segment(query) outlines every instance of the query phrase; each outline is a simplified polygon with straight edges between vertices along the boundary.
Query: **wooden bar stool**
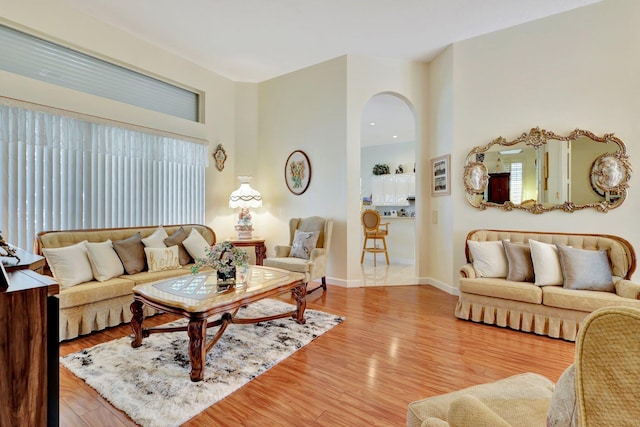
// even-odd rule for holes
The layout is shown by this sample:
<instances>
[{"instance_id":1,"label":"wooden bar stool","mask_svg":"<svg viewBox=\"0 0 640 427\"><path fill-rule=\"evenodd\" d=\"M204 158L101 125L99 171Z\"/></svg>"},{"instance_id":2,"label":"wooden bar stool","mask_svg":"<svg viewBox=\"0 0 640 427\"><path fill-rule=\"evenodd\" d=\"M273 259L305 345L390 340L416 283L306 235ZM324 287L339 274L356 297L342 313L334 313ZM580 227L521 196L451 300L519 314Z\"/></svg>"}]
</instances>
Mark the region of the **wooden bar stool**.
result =
<instances>
[{"instance_id":1,"label":"wooden bar stool","mask_svg":"<svg viewBox=\"0 0 640 427\"><path fill-rule=\"evenodd\" d=\"M374 256L374 266L376 266L376 261L377 253L384 253L388 265L390 263L387 249L386 238L388 234L388 223L381 223L380 214L375 210L364 210L361 215L364 233L364 240L361 258L361 265L364 261L365 252L371 252ZM382 241L383 248L378 248L376 244L378 240ZM369 240L373 240L373 247L367 247L367 243Z\"/></svg>"}]
</instances>

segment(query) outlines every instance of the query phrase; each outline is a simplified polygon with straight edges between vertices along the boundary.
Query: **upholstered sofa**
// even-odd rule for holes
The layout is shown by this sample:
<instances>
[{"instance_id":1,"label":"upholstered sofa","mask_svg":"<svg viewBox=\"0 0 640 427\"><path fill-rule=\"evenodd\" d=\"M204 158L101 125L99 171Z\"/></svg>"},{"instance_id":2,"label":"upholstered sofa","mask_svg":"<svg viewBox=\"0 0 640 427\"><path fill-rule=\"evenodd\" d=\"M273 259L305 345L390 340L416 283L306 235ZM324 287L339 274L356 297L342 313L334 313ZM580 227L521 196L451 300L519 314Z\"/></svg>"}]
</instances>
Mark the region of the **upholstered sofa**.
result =
<instances>
[{"instance_id":1,"label":"upholstered sofa","mask_svg":"<svg viewBox=\"0 0 640 427\"><path fill-rule=\"evenodd\" d=\"M129 308L132 301L132 289L135 285L190 274L192 259L182 245L186 237L190 237L193 230L200 246L214 244L216 240L215 232L205 225L187 224L186 225L152 226L75 230L46 231L38 233L34 245L34 252L45 256L47 261L43 273L54 276L61 285L59 297L60 303L59 340L65 340L130 321L132 316ZM119 272L123 273L113 277L97 274L92 258L89 267L94 269L86 281L78 279L67 286L51 269L49 264L54 253L50 249L57 250L64 248L69 250L86 245L86 241L95 245L101 252L96 253L104 258L108 256L122 263ZM158 231L163 231L167 237L165 245L176 245L163 250L174 249L173 258L180 258L171 265L164 265L162 260L156 259L151 262L159 264L150 270L148 261L154 252L144 252L144 245L137 242L141 239L152 239L158 236ZM86 264L85 255L80 254L70 261L73 265L68 266L73 274L82 270L82 266ZM141 261L131 252L132 244L138 245L137 249L147 254L147 258ZM145 316L155 314L152 309L146 308ZM161 242L155 247L159 249Z\"/></svg>"},{"instance_id":2,"label":"upholstered sofa","mask_svg":"<svg viewBox=\"0 0 640 427\"><path fill-rule=\"evenodd\" d=\"M640 285L630 280L636 265L635 252L630 243L623 238L608 235L495 230L473 230L467 235L465 252L468 263L460 269L459 298L454 314L461 319L495 325L571 341L575 341L580 325L588 314L599 308L619 306L640 308ZM602 275L611 277L609 283L583 286L593 277ZM557 275L560 268L560 282L536 283L553 272ZM525 281L522 264L526 260L528 247L530 253L528 261L533 269ZM512 252L509 258L506 246L512 249L517 246L520 258ZM480 245L480 259L474 259L473 252ZM541 247L546 252L545 256L532 252ZM605 267L594 271L594 265ZM504 275L505 261L507 270Z\"/></svg>"}]
</instances>

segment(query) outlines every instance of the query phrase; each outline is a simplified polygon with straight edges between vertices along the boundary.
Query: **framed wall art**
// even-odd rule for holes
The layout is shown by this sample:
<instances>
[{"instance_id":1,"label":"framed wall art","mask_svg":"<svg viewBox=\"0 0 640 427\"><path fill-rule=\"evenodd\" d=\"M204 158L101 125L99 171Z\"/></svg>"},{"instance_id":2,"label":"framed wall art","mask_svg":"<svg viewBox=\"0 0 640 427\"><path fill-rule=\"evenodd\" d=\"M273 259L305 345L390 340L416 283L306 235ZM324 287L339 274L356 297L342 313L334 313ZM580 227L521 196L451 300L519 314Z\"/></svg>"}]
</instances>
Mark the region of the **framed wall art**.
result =
<instances>
[{"instance_id":1,"label":"framed wall art","mask_svg":"<svg viewBox=\"0 0 640 427\"><path fill-rule=\"evenodd\" d=\"M311 167L308 156L301 150L295 150L289 155L285 164L285 168L284 172L286 185L291 192L296 195L301 195L306 191L310 183L311 175Z\"/></svg>"},{"instance_id":2,"label":"framed wall art","mask_svg":"<svg viewBox=\"0 0 640 427\"><path fill-rule=\"evenodd\" d=\"M450 195L451 191L450 184L451 186L450 154L438 157L431 160L431 196L437 196Z\"/></svg>"},{"instance_id":3,"label":"framed wall art","mask_svg":"<svg viewBox=\"0 0 640 427\"><path fill-rule=\"evenodd\" d=\"M216 167L218 171L222 171L224 168L224 164L227 159L227 155L226 152L223 147L222 144L218 144L213 154L216 163Z\"/></svg>"}]
</instances>

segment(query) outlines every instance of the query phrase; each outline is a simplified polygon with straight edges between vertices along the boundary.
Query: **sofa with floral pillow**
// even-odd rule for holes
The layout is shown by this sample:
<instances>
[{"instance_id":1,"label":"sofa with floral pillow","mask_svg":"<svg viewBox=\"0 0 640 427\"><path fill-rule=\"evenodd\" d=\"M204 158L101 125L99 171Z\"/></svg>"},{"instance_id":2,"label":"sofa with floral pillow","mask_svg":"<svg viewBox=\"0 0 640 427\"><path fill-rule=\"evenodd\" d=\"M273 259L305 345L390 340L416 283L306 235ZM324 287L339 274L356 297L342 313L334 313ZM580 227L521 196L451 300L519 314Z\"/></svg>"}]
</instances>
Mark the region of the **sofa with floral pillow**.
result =
<instances>
[{"instance_id":1,"label":"sofa with floral pillow","mask_svg":"<svg viewBox=\"0 0 640 427\"><path fill-rule=\"evenodd\" d=\"M581 324L587 315L599 308L621 306L640 308L640 284L630 281L635 268L635 253L631 244L623 238L609 235L496 230L473 230L467 236L465 253L468 263L461 268L459 283L459 298L455 311L457 318L491 324L567 340L574 342Z\"/></svg>"},{"instance_id":2,"label":"sofa with floral pillow","mask_svg":"<svg viewBox=\"0 0 640 427\"><path fill-rule=\"evenodd\" d=\"M132 289L135 285L190 274L194 259L205 257L205 249L216 242L216 234L209 226L194 224L181 225L47 231L38 233L34 246L34 252L44 256L46 261L44 272L52 276L60 285L60 305L59 340L65 340L130 321L132 316L129 308L133 297ZM153 314L152 309L145 308L147 316Z\"/></svg>"}]
</instances>

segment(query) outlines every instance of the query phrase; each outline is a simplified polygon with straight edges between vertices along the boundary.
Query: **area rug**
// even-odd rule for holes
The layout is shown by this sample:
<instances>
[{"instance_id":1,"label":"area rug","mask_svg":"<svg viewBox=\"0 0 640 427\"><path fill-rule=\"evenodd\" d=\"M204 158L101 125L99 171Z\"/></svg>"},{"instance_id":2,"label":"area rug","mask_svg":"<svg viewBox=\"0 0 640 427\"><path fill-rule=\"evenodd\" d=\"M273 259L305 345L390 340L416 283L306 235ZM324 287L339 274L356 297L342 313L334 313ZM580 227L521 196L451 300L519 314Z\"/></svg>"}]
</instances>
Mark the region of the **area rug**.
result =
<instances>
[{"instance_id":1,"label":"area rug","mask_svg":"<svg viewBox=\"0 0 640 427\"><path fill-rule=\"evenodd\" d=\"M206 366L203 381L195 383L190 380L190 365L188 353L188 338L186 332L153 334L143 340L142 346L136 349L131 347L131 337L125 337L68 355L60 359L62 364L96 390L113 405L123 411L137 423L146 427L178 426L241 387L343 321L342 317L313 310L305 310L306 325L299 325L293 319L287 318L247 325L231 324L206 357ZM243 308L237 315L242 317L259 317L293 310L294 306L276 300L269 299L260 301ZM207 337L214 335L218 328L210 328ZM186 318L169 324L186 323Z\"/></svg>"}]
</instances>

